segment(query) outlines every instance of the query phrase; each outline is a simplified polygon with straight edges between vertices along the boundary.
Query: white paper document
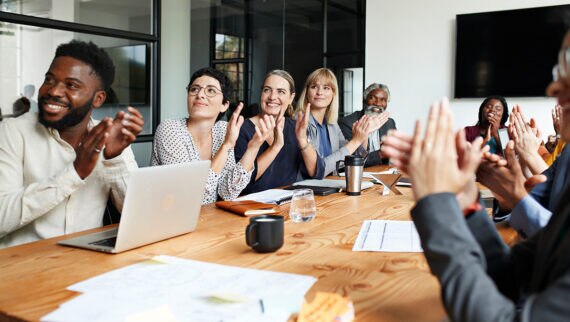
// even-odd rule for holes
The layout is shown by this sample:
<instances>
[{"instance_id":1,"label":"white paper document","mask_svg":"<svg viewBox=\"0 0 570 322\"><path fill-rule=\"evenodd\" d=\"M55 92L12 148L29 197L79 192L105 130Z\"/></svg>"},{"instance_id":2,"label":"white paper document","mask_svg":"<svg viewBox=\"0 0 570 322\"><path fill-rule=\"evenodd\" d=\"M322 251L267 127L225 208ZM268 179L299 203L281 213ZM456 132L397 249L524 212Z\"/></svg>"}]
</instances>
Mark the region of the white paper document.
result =
<instances>
[{"instance_id":1,"label":"white paper document","mask_svg":"<svg viewBox=\"0 0 570 322\"><path fill-rule=\"evenodd\" d=\"M235 199L236 201L245 200L251 200L260 202L280 205L285 203L290 202L293 194L293 190L275 189L269 189L264 191L263 191L246 195L239 198Z\"/></svg>"},{"instance_id":2,"label":"white paper document","mask_svg":"<svg viewBox=\"0 0 570 322\"><path fill-rule=\"evenodd\" d=\"M411 221L373 220L366 220L363 223L356 241L353 247L353 251L368 251L391 252L422 252L419 236L413 222Z\"/></svg>"},{"instance_id":3,"label":"white paper document","mask_svg":"<svg viewBox=\"0 0 570 322\"><path fill-rule=\"evenodd\" d=\"M290 314L299 311L305 294L318 279L311 276L265 271L228 266L196 261L161 255L137 264L126 266L70 286L67 289L83 293L77 297L63 304L55 311L43 317L41 321L156 321L156 316L160 315L164 321L286 321Z\"/></svg>"}]
</instances>

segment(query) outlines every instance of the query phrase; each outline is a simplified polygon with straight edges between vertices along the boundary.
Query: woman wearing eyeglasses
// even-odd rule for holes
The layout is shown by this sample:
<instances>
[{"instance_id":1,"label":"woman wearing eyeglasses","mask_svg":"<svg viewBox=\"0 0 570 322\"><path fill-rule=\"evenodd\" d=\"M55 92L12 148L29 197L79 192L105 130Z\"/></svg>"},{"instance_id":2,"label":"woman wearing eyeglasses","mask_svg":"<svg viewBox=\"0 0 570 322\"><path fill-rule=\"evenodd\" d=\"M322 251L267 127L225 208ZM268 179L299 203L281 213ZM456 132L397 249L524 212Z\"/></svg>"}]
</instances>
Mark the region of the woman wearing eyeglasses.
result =
<instances>
[{"instance_id":1,"label":"woman wearing eyeglasses","mask_svg":"<svg viewBox=\"0 0 570 322\"><path fill-rule=\"evenodd\" d=\"M227 77L217 70L208 67L199 70L194 73L187 88L187 99L188 117L183 119L167 120L161 123L156 130L152 153L151 166L180 163L202 160L211 160L211 165L202 204L216 202L218 195L225 200L231 200L238 196L249 182L254 168L254 160L261 145L273 130L275 124L271 118L260 119L253 131L253 134L246 144L245 154L236 161L234 157L234 147L241 127L244 121L240 114L243 104L239 105L229 121L217 121L229 107L229 95L231 91L231 86Z\"/></svg>"},{"instance_id":2,"label":"woman wearing eyeglasses","mask_svg":"<svg viewBox=\"0 0 570 322\"><path fill-rule=\"evenodd\" d=\"M300 115L296 121L290 118L293 110L292 103L295 96L295 88L293 79L290 74L282 70L275 70L268 73L265 78L260 99L261 113L245 121L241 129L235 148L235 158L239 159L248 154L247 144L255 134L255 128L260 126L262 120L268 118L275 121L275 128L269 135L259 150L255 163L255 168L252 175L250 184L244 189L243 193L251 193L288 185L305 178L314 178L319 179L323 177L324 169L324 161L317 154L313 146L309 143L307 135L308 115Z\"/></svg>"},{"instance_id":3,"label":"woman wearing eyeglasses","mask_svg":"<svg viewBox=\"0 0 570 322\"><path fill-rule=\"evenodd\" d=\"M505 98L501 96L497 95L486 97L480 106L478 114L478 122L473 126L464 127L467 141L472 142L478 137L484 137L483 145L489 145L491 153L497 154L502 156L502 151L499 138L498 129L505 128L505 124L508 119L508 106Z\"/></svg>"}]
</instances>

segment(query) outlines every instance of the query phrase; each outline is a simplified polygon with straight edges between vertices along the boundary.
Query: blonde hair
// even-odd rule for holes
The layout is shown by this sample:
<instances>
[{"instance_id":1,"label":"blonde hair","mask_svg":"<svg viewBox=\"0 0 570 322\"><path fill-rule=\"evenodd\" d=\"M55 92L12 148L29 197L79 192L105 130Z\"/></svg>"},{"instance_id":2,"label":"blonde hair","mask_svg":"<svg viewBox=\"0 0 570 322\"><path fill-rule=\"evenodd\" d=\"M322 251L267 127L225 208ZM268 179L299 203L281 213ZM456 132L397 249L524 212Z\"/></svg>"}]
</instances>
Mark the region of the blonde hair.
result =
<instances>
[{"instance_id":1,"label":"blonde hair","mask_svg":"<svg viewBox=\"0 0 570 322\"><path fill-rule=\"evenodd\" d=\"M327 108L325 114L325 118L328 124L336 124L338 119L339 100L338 91L338 84L337 79L335 75L330 69L326 68L319 68L311 73L308 77L306 81L302 92L299 98L296 111L297 113L301 112L305 112L306 106L308 102L307 91L310 86L320 81L320 82L328 85L332 87L333 93L333 97L331 103Z\"/></svg>"},{"instance_id":2,"label":"blonde hair","mask_svg":"<svg viewBox=\"0 0 570 322\"><path fill-rule=\"evenodd\" d=\"M293 77L287 71L278 69L276 69L267 73L264 79L264 83L265 85L265 80L271 76L275 75L284 79L288 82L289 85L290 95L294 95L295 93L295 85ZM284 114L285 117L292 117L294 113L294 106L291 104L289 104Z\"/></svg>"}]
</instances>

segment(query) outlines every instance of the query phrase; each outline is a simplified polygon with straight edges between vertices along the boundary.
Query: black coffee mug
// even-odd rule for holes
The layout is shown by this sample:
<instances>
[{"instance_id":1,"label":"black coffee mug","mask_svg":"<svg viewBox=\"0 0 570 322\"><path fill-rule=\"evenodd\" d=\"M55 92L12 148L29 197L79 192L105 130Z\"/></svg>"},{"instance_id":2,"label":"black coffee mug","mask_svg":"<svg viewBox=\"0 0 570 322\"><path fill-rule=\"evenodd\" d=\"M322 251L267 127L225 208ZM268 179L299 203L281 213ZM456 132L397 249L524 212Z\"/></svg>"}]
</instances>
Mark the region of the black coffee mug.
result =
<instances>
[{"instance_id":1,"label":"black coffee mug","mask_svg":"<svg viewBox=\"0 0 570 322\"><path fill-rule=\"evenodd\" d=\"M273 252L282 247L284 240L284 221L283 216L273 215L261 215L261 216L250 217L250 222L246 228L245 234L247 245L251 247L256 251L262 253Z\"/></svg>"}]
</instances>

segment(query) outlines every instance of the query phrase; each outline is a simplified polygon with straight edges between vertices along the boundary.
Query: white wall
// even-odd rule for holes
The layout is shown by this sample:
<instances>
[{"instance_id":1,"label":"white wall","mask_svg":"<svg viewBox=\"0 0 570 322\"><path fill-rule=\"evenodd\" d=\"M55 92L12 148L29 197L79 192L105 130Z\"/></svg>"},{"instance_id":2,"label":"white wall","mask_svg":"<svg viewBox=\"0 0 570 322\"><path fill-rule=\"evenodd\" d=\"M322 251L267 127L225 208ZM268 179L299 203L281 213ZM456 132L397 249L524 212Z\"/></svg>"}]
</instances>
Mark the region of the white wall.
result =
<instances>
[{"instance_id":1,"label":"white wall","mask_svg":"<svg viewBox=\"0 0 570 322\"><path fill-rule=\"evenodd\" d=\"M191 10L190 1L186 0L170 0L166 1L162 1L161 14L161 76L160 74L161 88L161 120L184 117L187 116L187 112L186 93L185 88L190 78L190 37L190 16Z\"/></svg>"},{"instance_id":2,"label":"white wall","mask_svg":"<svg viewBox=\"0 0 570 322\"><path fill-rule=\"evenodd\" d=\"M366 57L365 84L376 82L387 84L391 92L391 99L388 108L399 129L411 133L416 119L426 120L429 105L444 96L452 98L455 48L455 15L460 14L526 8L531 7L568 4L568 0L476 0L408 0L404 1L371 0L367 2L366 35ZM507 97L509 108L516 103L520 104L526 117L535 117L545 137L548 133L553 132L550 111L554 106L556 101L552 98L515 98ZM451 106L454 113L455 127L460 128L466 125L474 125L477 120L477 112L482 99L451 99Z\"/></svg>"}]
</instances>

